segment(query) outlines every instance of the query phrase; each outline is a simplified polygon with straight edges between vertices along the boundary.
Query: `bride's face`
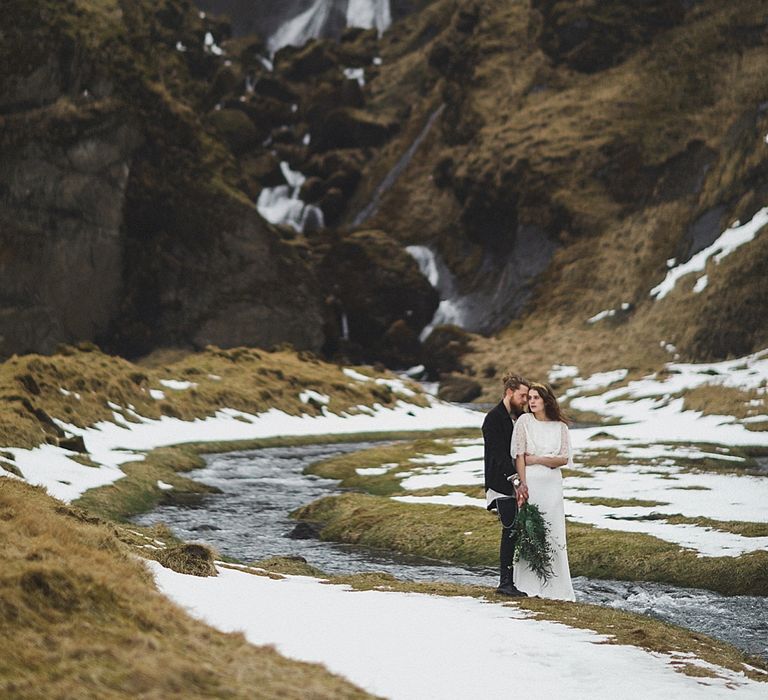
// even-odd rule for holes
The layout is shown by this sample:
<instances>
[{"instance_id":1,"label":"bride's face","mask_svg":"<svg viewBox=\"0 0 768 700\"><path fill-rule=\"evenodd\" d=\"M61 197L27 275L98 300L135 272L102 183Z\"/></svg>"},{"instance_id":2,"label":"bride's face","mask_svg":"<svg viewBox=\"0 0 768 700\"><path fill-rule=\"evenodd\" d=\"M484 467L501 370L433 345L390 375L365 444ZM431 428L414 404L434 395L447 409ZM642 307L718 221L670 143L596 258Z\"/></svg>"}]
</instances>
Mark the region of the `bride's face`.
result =
<instances>
[{"instance_id":1,"label":"bride's face","mask_svg":"<svg viewBox=\"0 0 768 700\"><path fill-rule=\"evenodd\" d=\"M528 396L528 402L530 411L534 414L543 410L544 408L544 402L542 398L536 389L530 389Z\"/></svg>"}]
</instances>

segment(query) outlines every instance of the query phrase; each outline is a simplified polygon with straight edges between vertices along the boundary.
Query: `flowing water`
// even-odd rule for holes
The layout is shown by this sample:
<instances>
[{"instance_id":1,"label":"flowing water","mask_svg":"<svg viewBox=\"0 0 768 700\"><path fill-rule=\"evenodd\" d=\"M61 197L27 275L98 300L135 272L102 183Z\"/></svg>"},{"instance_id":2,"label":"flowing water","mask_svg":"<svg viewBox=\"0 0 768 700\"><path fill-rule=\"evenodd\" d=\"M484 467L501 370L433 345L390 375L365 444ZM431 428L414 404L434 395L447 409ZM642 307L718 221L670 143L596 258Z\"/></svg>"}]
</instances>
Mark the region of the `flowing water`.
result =
<instances>
[{"instance_id":1,"label":"flowing water","mask_svg":"<svg viewBox=\"0 0 768 700\"><path fill-rule=\"evenodd\" d=\"M192 473L193 479L220 489L222 493L207 495L195 506L162 506L135 519L138 524L149 525L164 521L181 540L206 542L223 554L245 562L252 562L272 556L301 556L310 564L330 574L344 574L371 571L385 572L404 580L421 581L443 581L492 587L498 584L496 571L485 567L473 568L373 549L321 541L313 536L311 529L289 517L291 511L320 497L340 492L336 481L303 474L307 466L328 457L365 448L367 443L279 447L206 456L206 467ZM596 580L578 577L573 580L578 600L633 611L682 626L728 642L748 652L768 659L768 598L739 596L727 597L709 591L679 588L665 584Z\"/></svg>"}]
</instances>

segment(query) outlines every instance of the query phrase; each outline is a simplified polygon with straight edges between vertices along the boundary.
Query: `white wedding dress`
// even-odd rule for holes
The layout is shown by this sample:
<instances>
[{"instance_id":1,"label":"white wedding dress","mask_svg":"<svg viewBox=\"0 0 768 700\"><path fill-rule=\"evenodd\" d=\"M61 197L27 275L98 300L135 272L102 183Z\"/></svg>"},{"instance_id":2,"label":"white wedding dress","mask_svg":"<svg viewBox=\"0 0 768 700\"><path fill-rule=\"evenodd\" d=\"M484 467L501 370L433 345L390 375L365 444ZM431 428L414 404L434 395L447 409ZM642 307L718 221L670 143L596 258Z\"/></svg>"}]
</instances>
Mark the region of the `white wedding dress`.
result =
<instances>
[{"instance_id":1,"label":"white wedding dress","mask_svg":"<svg viewBox=\"0 0 768 700\"><path fill-rule=\"evenodd\" d=\"M529 502L537 505L549 526L549 535L553 558L553 576L544 584L522 558L514 564L514 585L530 596L575 601L575 596L571 580L567 551L563 496L562 473L560 468L550 468L543 465L529 464L526 468L526 480L529 491ZM513 460L519 454L566 457L571 464L571 450L567 425L558 421L538 421L533 414L522 414L515 424L511 446Z\"/></svg>"}]
</instances>

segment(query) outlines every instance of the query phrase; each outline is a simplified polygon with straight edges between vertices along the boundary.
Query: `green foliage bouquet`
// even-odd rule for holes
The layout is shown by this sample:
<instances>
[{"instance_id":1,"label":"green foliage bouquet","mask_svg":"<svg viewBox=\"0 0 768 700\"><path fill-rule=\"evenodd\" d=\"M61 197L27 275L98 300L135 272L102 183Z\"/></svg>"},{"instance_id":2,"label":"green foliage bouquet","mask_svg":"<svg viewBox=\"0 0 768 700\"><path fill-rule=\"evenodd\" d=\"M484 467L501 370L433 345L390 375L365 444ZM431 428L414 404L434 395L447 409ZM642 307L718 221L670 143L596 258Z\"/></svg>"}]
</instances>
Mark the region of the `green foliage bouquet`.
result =
<instances>
[{"instance_id":1,"label":"green foliage bouquet","mask_svg":"<svg viewBox=\"0 0 768 700\"><path fill-rule=\"evenodd\" d=\"M516 534L516 540L514 560L524 559L538 577L545 583L553 576L553 553L549 538L549 526L537 505L526 502L520 508L514 523L514 530Z\"/></svg>"}]
</instances>

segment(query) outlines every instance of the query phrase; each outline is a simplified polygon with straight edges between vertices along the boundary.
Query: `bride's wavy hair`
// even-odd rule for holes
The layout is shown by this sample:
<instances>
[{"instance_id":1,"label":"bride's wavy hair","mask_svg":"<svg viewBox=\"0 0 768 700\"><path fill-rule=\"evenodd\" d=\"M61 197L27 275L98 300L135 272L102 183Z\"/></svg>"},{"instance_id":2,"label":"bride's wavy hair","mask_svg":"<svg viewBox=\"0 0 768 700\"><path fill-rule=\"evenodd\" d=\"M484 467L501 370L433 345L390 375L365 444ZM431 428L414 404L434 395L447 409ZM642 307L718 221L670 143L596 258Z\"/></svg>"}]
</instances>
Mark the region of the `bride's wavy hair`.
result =
<instances>
[{"instance_id":1,"label":"bride's wavy hair","mask_svg":"<svg viewBox=\"0 0 768 700\"><path fill-rule=\"evenodd\" d=\"M549 385L537 382L534 382L529 385L529 390L536 390L543 400L545 413L548 418L553 421L559 421L568 424L572 422L570 418L560 407L557 399L553 391Z\"/></svg>"}]
</instances>

